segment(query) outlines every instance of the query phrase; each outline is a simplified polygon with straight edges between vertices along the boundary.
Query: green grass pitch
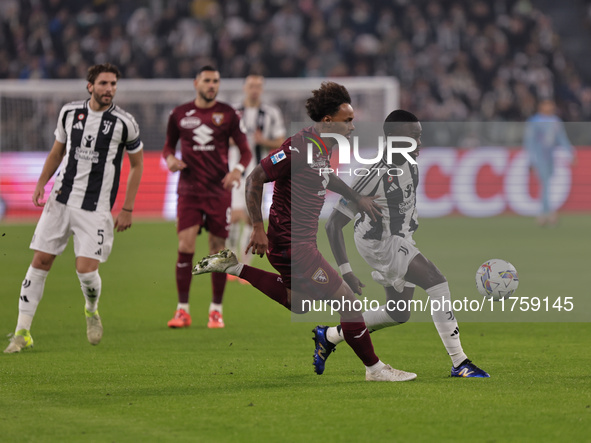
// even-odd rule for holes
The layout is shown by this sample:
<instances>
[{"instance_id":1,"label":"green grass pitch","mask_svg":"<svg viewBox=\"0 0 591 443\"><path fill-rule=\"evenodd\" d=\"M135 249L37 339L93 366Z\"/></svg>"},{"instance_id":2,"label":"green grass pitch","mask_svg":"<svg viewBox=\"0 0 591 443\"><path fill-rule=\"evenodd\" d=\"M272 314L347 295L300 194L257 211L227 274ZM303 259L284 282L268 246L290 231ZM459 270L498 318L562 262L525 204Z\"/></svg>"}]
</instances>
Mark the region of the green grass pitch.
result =
<instances>
[{"instance_id":1,"label":"green grass pitch","mask_svg":"<svg viewBox=\"0 0 591 443\"><path fill-rule=\"evenodd\" d=\"M474 288L474 275L479 265L488 258L503 258L514 263L520 274L519 297L574 297L575 321L565 321L558 312L539 313L525 321L505 321L509 316L480 322L477 316L457 312L464 348L469 357L492 375L490 379L450 379L451 363L432 324L419 316L405 325L376 332L372 337L379 358L395 367L418 373L417 381L405 383L365 383L363 366L344 343L328 361L325 374L319 377L312 372L312 322L293 322L290 313L251 287L232 282L227 284L224 315L227 327L222 330L207 330L206 324L210 293L210 277L194 277L191 298L192 328L172 331L165 326L176 306L174 272L176 237L173 223L136 223L130 231L118 234L109 262L101 266L103 289L100 306L105 331L102 343L94 348L86 340L83 300L75 274L72 246L55 262L33 325L34 349L12 355L0 354L0 442L258 442L463 441L494 442L589 441L591 437L590 308L588 283L591 215L572 215L563 217L559 229L537 229L532 219L517 217L423 219L415 238L421 251L447 275L454 298L480 298ZM16 322L19 288L33 253L28 248L34 225L0 225L0 334L12 332ZM352 265L366 284L365 295L382 295L351 243L348 247ZM205 255L205 240L201 237L195 259ZM257 258L253 264L271 270L266 260ZM425 292L417 289L416 296L425 299ZM322 234L320 248L327 248Z\"/></svg>"}]
</instances>

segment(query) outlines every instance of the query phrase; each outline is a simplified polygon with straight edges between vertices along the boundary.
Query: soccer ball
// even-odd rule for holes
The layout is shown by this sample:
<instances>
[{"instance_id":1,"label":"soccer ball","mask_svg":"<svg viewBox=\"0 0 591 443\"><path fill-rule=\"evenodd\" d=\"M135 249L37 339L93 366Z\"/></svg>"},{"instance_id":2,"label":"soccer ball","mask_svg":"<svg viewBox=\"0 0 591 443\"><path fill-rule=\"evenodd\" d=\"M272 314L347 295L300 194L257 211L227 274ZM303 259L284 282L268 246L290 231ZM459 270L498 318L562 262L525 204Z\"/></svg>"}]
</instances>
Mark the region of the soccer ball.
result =
<instances>
[{"instance_id":1,"label":"soccer ball","mask_svg":"<svg viewBox=\"0 0 591 443\"><path fill-rule=\"evenodd\" d=\"M491 259L482 264L477 271L475 279L478 292L483 296L487 298L492 298L495 302L513 295L519 284L518 274L514 266L509 262L499 259Z\"/></svg>"}]
</instances>

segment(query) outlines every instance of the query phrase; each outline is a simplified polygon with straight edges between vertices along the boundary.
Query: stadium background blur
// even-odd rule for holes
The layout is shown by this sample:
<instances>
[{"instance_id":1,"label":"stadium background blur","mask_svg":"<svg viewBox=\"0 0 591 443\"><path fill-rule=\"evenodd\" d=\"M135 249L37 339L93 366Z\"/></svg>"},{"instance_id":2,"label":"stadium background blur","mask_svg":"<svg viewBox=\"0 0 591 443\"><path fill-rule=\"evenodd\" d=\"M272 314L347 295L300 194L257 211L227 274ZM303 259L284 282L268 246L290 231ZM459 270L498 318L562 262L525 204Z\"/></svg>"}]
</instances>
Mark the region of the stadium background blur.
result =
<instances>
[{"instance_id":1,"label":"stadium background blur","mask_svg":"<svg viewBox=\"0 0 591 443\"><path fill-rule=\"evenodd\" d=\"M591 217L591 152L584 128L591 115L589 0L514 0L478 1L372 0L200 0L0 0L0 306L0 333L13 329L20 285L32 252L27 248L40 212L31 205L31 195L52 142L58 109L64 102L85 97L86 68L108 60L121 67L124 76L115 101L139 119L146 148L146 169L134 212L134 228L116 238L116 251L104 267L105 292L100 303L106 337L98 348L87 345L78 280L72 271L73 245L55 263L34 329L35 350L3 357L0 378L0 440L16 442L113 441L121 442L408 441L416 442L507 441L588 441L590 424L588 345L590 336L588 282L589 228ZM454 299L481 299L474 289L474 272L483 261L497 256L511 261L520 272L520 299L574 297L574 316L553 307L545 312L499 313L492 322L476 313L461 312L462 341L471 356L493 375L484 384L449 378L449 363L430 320L415 314L411 324L371 336L382 357L401 368L420 371L416 384L366 384L353 352L345 347L330 361L330 368L321 378L312 373L310 323L299 323L249 285L227 285L226 329L210 331L200 319L187 330L168 330L163 317L174 289L175 228L163 215L174 214L175 180L159 162L167 112L181 102L154 95L155 81L189 101L196 69L207 62L217 64L223 77L219 97L252 70L274 79L310 80L316 88L321 78L356 79L369 85L395 78L399 83L398 105L412 110L424 122L439 122L433 130L426 128L424 142L442 148L421 151L421 223L417 239L422 251L440 267L453 286ZM557 196L564 200L560 229L537 229L527 217L495 214L533 215L537 187L520 148L520 126L534 110L536 98L553 96L579 154L576 167L558 167ZM488 132L484 140L450 138L429 142L430 133L439 135L455 127L473 127L483 121ZM383 294L358 254L350 253L352 264L367 285L363 294ZM353 97L361 121L368 106L375 106L380 119L385 115L374 94ZM210 299L209 284L192 285L194 309L205 309ZM288 124L302 107L301 100L279 100ZM151 104L128 107L131 88ZM319 235L320 247L331 260L325 235ZM254 258L258 266L272 270L266 259ZM197 251L206 251L206 240L201 235ZM5 91L12 89L26 92L15 97Z\"/></svg>"},{"instance_id":2,"label":"stadium background blur","mask_svg":"<svg viewBox=\"0 0 591 443\"><path fill-rule=\"evenodd\" d=\"M450 0L436 1L298 0L213 1L207 0L130 0L123 2L104 0L3 0L0 4L0 79L84 79L88 66L108 61L119 65L125 79L174 78L192 78L197 68L210 63L219 67L222 78L241 78L253 72L273 77L393 76L401 82L401 107L415 110L422 120L458 121L473 120L524 120L534 112L537 97L553 97L558 101L561 117L567 121L588 120L591 116L590 60L584 54L584 42L591 38L591 1L509 0L485 1Z\"/></svg>"}]
</instances>

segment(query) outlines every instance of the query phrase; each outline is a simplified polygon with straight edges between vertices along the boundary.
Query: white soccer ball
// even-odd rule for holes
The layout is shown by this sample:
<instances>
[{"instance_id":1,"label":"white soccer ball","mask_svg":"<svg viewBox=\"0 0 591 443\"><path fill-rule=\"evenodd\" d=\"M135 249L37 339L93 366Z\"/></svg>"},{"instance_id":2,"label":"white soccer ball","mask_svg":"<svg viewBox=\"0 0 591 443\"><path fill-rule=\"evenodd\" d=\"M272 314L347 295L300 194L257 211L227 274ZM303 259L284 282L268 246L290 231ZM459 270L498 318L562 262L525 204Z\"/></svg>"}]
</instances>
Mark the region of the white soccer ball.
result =
<instances>
[{"instance_id":1,"label":"white soccer ball","mask_svg":"<svg viewBox=\"0 0 591 443\"><path fill-rule=\"evenodd\" d=\"M491 298L496 301L509 297L516 291L519 283L518 274L514 266L510 263L504 260L498 259L491 259L482 264L477 271L475 279L478 292L483 296L490 299Z\"/></svg>"}]
</instances>

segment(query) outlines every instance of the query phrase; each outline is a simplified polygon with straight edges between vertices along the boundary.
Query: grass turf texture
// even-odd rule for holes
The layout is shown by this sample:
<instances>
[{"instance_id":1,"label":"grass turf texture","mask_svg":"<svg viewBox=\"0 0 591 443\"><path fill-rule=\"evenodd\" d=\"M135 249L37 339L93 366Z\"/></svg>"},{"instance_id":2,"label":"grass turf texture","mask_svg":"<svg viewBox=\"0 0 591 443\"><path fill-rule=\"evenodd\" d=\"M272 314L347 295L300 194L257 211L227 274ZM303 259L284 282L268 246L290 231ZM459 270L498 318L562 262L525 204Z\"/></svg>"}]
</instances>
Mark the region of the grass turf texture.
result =
<instances>
[{"instance_id":1,"label":"grass turf texture","mask_svg":"<svg viewBox=\"0 0 591 443\"><path fill-rule=\"evenodd\" d=\"M395 367L418 373L418 380L406 383L364 383L364 367L344 343L329 360L323 377L312 372L312 324L292 322L290 313L252 288L235 283L227 284L224 316L227 326L222 330L206 329L210 289L210 277L202 276L193 279L191 306L193 326L183 331L165 328L175 309L174 263L176 259L176 231L171 223L136 223L130 231L117 235L113 255L101 268L103 287L100 310L106 332L101 344L94 348L86 341L83 299L75 273L72 246L55 262L32 328L36 348L13 355L0 354L0 440L14 442L112 441L116 442L155 441L478 441L493 442L588 441L591 424L589 359L590 323L508 322L463 323L459 312L463 346L469 356L492 375L490 379L450 379L450 361L431 322L414 322L372 334L378 356ZM586 295L590 216L563 216L560 229L538 229L530 219L520 217L423 219L416 240L423 253L439 266L450 282L453 297L479 297L474 288L474 272L488 258L503 258L515 264L521 277L520 296ZM0 225L0 333L12 332L16 320L19 288L33 253L27 249L34 225ZM383 292L371 279L352 245L348 246L351 263L367 286L365 294ZM205 236L199 239L196 260L205 254ZM253 264L271 270L266 260L257 258ZM576 299L575 309L586 309L583 299Z\"/></svg>"}]
</instances>

